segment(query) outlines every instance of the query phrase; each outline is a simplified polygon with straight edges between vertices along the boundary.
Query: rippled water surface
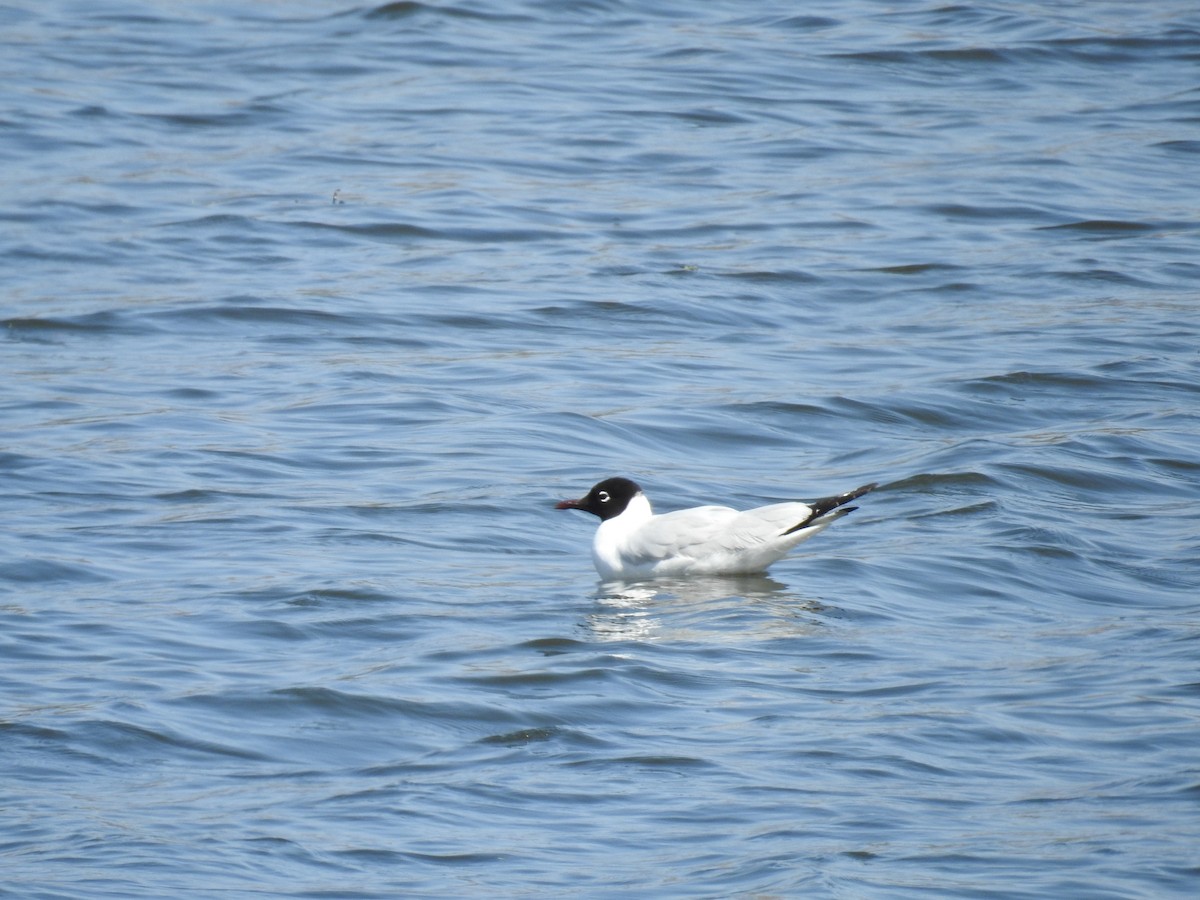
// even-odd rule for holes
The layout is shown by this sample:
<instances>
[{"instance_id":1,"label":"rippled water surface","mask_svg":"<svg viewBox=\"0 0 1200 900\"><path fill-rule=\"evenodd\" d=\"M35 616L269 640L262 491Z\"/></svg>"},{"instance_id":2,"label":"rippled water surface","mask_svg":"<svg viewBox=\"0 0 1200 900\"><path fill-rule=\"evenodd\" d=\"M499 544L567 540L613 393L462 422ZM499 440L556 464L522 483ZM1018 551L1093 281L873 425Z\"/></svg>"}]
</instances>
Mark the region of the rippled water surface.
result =
<instances>
[{"instance_id":1,"label":"rippled water surface","mask_svg":"<svg viewBox=\"0 0 1200 900\"><path fill-rule=\"evenodd\" d=\"M271 3L58 0L0 6L0 378L0 869L0 895L50 898L162 896L1191 897L1200 891L1200 181L1200 15L1194 3L651 2ZM819 497L879 480L857 511L761 578L598 584L587 552L595 521L552 505L615 473L636 477L659 508Z\"/></svg>"}]
</instances>

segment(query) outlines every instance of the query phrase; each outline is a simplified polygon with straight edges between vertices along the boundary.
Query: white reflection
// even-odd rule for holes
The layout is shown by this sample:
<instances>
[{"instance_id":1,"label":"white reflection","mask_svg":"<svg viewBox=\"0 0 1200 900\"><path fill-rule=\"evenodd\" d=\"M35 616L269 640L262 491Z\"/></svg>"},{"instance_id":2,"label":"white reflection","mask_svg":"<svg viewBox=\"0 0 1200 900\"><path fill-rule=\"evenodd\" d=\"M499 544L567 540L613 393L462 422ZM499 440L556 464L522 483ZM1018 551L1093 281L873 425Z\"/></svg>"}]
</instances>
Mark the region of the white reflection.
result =
<instances>
[{"instance_id":1,"label":"white reflection","mask_svg":"<svg viewBox=\"0 0 1200 900\"><path fill-rule=\"evenodd\" d=\"M821 625L819 614L827 609L818 601L798 595L786 585L766 576L728 576L637 582L603 582L595 593L596 609L586 618L585 627L597 641L662 641L711 640L719 632L722 642L808 634Z\"/></svg>"},{"instance_id":2,"label":"white reflection","mask_svg":"<svg viewBox=\"0 0 1200 900\"><path fill-rule=\"evenodd\" d=\"M650 610L657 592L652 587L611 583L601 587L609 587L609 591L601 590L597 595L598 611L588 616L589 629L597 640L652 640L661 626Z\"/></svg>"}]
</instances>

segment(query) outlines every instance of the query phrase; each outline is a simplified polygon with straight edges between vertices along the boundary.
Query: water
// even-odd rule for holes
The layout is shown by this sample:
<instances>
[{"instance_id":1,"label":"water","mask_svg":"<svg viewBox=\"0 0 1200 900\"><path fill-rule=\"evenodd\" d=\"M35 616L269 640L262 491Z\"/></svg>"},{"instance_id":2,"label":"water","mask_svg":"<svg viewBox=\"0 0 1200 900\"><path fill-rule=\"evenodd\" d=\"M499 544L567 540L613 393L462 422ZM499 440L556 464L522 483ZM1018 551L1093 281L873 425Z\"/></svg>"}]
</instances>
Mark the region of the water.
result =
<instances>
[{"instance_id":1,"label":"water","mask_svg":"<svg viewBox=\"0 0 1200 900\"><path fill-rule=\"evenodd\" d=\"M173 3L88 0L0 7L2 242L0 632L0 894L23 897L324 896L1192 897L1200 888L1200 603L1200 316L1200 238L1196 217L1200 20L1193 3L895 4L848 0L811 9L784 3ZM638 478L661 510L709 501L746 505L883 483L855 512L762 578L598 585L587 554L593 522L551 506L613 473Z\"/></svg>"}]
</instances>

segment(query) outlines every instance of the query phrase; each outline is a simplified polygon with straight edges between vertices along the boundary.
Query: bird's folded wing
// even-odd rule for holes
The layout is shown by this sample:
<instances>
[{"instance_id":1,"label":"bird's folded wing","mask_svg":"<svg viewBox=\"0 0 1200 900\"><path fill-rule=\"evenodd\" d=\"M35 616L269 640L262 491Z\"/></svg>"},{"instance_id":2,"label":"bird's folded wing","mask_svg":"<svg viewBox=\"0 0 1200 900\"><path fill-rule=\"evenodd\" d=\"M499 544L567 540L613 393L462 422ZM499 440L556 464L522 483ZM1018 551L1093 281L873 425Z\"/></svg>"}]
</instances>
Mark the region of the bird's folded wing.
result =
<instances>
[{"instance_id":1,"label":"bird's folded wing","mask_svg":"<svg viewBox=\"0 0 1200 900\"><path fill-rule=\"evenodd\" d=\"M806 504L796 501L779 503L748 510L740 514L733 524L733 529L754 543L766 541L782 536L788 531L808 519L812 513L812 509Z\"/></svg>"},{"instance_id":2,"label":"bird's folded wing","mask_svg":"<svg viewBox=\"0 0 1200 900\"><path fill-rule=\"evenodd\" d=\"M699 559L720 553L737 553L755 547L780 536L789 528L806 518L811 510L803 504L792 502L777 504L743 512L721 506L704 506L657 516L632 535L626 550L632 562L645 562L680 557Z\"/></svg>"},{"instance_id":3,"label":"bird's folded wing","mask_svg":"<svg viewBox=\"0 0 1200 900\"><path fill-rule=\"evenodd\" d=\"M625 551L633 562L651 562L681 556L693 557L704 552L706 547L718 547L717 541L738 513L733 509L716 506L704 506L658 515L630 535Z\"/></svg>"}]
</instances>

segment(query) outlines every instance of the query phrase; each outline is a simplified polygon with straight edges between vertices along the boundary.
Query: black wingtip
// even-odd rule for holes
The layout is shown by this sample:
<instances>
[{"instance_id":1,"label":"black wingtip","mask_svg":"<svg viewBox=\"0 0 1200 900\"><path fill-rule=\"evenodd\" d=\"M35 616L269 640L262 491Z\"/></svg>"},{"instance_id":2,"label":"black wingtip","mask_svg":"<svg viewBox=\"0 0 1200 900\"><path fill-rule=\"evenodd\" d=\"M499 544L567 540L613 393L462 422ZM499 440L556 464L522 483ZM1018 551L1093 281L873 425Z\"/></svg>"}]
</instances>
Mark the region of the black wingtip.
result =
<instances>
[{"instance_id":1,"label":"black wingtip","mask_svg":"<svg viewBox=\"0 0 1200 900\"><path fill-rule=\"evenodd\" d=\"M862 496L878 487L878 483L873 482L859 487L846 493L814 501L809 505L812 511L806 519L787 530L784 534L790 534L812 525L819 519L838 509L837 516L845 515L859 507L844 507L845 504Z\"/></svg>"}]
</instances>

